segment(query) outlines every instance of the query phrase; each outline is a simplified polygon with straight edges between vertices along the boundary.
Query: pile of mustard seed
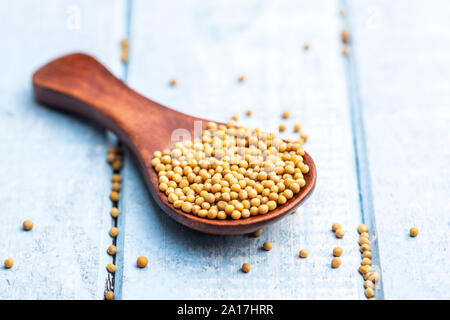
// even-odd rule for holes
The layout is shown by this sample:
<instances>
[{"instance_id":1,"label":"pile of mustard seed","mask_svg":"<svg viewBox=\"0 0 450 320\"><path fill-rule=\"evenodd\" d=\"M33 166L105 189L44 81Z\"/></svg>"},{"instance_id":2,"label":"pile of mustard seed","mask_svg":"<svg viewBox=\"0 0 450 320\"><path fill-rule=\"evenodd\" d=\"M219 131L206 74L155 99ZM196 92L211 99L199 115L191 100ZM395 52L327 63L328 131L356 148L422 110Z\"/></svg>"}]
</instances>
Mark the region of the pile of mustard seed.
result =
<instances>
[{"instance_id":1,"label":"pile of mustard seed","mask_svg":"<svg viewBox=\"0 0 450 320\"><path fill-rule=\"evenodd\" d=\"M303 157L305 153L302 147L303 141L286 142L272 133L268 134L256 129L251 130L242 126L237 126L233 119L225 125L219 125L210 121L200 136L191 141L177 142L171 150L155 151L151 164L158 173L160 191L164 192L174 207L202 218L215 219L243 219L258 215L263 215L285 204L306 185L305 176L309 171L308 165L304 163Z\"/></svg>"}]
</instances>

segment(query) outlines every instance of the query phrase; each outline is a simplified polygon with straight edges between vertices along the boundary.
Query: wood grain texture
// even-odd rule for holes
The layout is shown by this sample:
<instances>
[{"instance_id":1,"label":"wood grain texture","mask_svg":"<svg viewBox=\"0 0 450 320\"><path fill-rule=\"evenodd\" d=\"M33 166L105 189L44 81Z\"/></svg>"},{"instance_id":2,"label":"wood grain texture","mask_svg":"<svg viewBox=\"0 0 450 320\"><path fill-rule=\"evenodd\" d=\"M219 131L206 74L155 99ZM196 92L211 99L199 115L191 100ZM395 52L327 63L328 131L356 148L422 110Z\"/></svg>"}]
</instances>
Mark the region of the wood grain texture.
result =
<instances>
[{"instance_id":1,"label":"wood grain texture","mask_svg":"<svg viewBox=\"0 0 450 320\"><path fill-rule=\"evenodd\" d=\"M450 148L449 134L450 110L450 30L450 6L448 1L368 1L354 0L349 2L350 8L349 16L353 23L354 54L357 62L368 150L369 161L385 295L385 299L450 299L448 289L450 282L446 266L450 260L449 214ZM417 238L409 238L409 227L417 226L421 232Z\"/></svg>"},{"instance_id":2,"label":"wood grain texture","mask_svg":"<svg viewBox=\"0 0 450 320\"><path fill-rule=\"evenodd\" d=\"M362 282L357 270L360 259L355 228L360 222L359 206L343 62L340 54L338 8L336 3L327 1L251 1L247 2L195 1L191 2L173 1L158 2L134 1L133 6L130 51L129 84L147 96L182 112L219 121L226 121L236 112L244 125L275 131L281 121L281 111L290 110L293 117L285 122L290 129L296 121L300 121L311 138L305 147L315 160L319 173L315 194L297 213L276 224L265 229L262 237L257 239L246 236L210 236L198 233L177 224L159 211L145 189L135 163L126 157L122 206L126 216L124 221L124 273L121 297L125 299L163 299L190 298L194 299L317 298L362 298ZM332 247L340 244L344 249L343 265L339 269L331 270ZM343 240L336 239L330 230L332 222L341 222L348 233ZM136 257L146 255L150 262L146 269L135 268ZM265 252L259 248L266 239L274 243L273 251ZM242 274L239 269L244 261L253 265L250 274ZM298 259L298 251L304 247L311 253L307 260ZM253 117L245 118L245 109L254 109ZM179 79L176 87L169 87L171 77ZM246 77L246 82L238 83L237 77L243 73ZM307 42L312 47L308 53L302 49ZM149 134L154 134L155 128L149 128ZM295 137L292 132L283 137Z\"/></svg>"},{"instance_id":3,"label":"wood grain texture","mask_svg":"<svg viewBox=\"0 0 450 320\"><path fill-rule=\"evenodd\" d=\"M2 49L0 53L0 168L0 217L2 222L0 226L0 262L11 256L15 261L15 266L9 270L0 267L0 299L87 299L102 298L106 274L104 267L110 258L106 255L105 250L110 239L107 234L111 221L108 213L110 204L108 199L110 172L105 160L108 141L105 131L91 123L40 107L32 99L31 74L41 64L56 56L75 50L85 50L99 56L116 72L120 72L118 43L121 35L122 1L41 1L16 1L2 5L0 12L0 36L2 40ZM36 225L31 232L21 231L21 224L24 219L32 219Z\"/></svg>"}]
</instances>

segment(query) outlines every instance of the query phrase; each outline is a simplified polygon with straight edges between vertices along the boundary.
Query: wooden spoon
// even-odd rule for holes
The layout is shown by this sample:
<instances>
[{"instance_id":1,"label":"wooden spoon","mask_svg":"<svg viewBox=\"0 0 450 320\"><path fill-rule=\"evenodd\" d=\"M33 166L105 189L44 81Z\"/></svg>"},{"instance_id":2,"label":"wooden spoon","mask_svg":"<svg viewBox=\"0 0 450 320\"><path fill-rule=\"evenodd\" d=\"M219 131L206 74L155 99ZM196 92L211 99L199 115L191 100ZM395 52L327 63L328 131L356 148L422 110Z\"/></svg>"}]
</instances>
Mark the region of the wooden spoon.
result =
<instances>
[{"instance_id":1,"label":"wooden spoon","mask_svg":"<svg viewBox=\"0 0 450 320\"><path fill-rule=\"evenodd\" d=\"M159 191L158 177L151 165L151 161L154 151L170 148L172 133L177 129L186 129L191 135L194 130L194 121L201 121L202 129L206 127L208 121L181 113L166 107L148 99L131 89L123 82L117 78L105 67L91 56L79 53L74 53L54 60L37 70L32 77L35 100L51 107L70 111L93 120L112 131L129 147L137 162L150 192L163 211L180 223L190 228L203 232L213 234L240 234L249 233L273 223L295 210L311 193L314 188L316 179L316 169L313 161L309 155L305 154L304 161L310 168L309 173L305 175L306 184L297 195L284 205L266 214L238 220L211 220L195 216L174 208L168 201L164 193Z\"/></svg>"}]
</instances>

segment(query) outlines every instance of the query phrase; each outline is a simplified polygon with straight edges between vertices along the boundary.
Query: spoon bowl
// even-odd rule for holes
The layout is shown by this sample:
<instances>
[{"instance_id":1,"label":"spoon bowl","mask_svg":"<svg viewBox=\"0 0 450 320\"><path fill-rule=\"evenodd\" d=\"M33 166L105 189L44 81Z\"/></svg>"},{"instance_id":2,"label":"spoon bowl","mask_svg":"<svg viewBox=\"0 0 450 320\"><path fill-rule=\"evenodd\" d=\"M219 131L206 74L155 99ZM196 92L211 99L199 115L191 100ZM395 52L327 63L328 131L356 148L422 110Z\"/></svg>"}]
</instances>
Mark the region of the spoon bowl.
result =
<instances>
[{"instance_id":1,"label":"spoon bowl","mask_svg":"<svg viewBox=\"0 0 450 320\"><path fill-rule=\"evenodd\" d=\"M158 176L151 164L154 151L170 148L174 140L180 134L193 136L195 128L205 129L209 121L187 115L166 107L142 96L113 75L108 69L91 56L80 53L74 53L56 59L38 69L32 76L34 97L38 102L51 107L75 113L90 119L112 131L130 150L138 164L149 191L162 210L178 222L190 228L206 233L223 235L242 234L253 232L277 221L295 210L310 195L314 188L316 180L316 168L312 159L306 152L303 158L310 169L305 176L306 185L291 199L285 204L266 214L238 220L211 220L188 214L170 204L165 194L159 191L159 185Z\"/></svg>"}]
</instances>

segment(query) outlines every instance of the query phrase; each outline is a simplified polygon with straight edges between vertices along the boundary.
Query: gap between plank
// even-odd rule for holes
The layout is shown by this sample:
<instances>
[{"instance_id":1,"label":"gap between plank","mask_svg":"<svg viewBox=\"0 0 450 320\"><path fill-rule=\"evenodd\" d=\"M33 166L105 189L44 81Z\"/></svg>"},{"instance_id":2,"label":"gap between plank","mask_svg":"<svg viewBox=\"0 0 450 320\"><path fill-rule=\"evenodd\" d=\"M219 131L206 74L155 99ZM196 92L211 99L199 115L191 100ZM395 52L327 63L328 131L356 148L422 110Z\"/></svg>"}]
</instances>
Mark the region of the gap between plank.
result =
<instances>
[{"instance_id":1,"label":"gap between plank","mask_svg":"<svg viewBox=\"0 0 450 320\"><path fill-rule=\"evenodd\" d=\"M353 36L352 14L347 0L340 0L341 6L345 11L343 18L342 16L344 27L349 31L351 39L350 45L351 51L345 58L346 79L348 92L352 131L358 189L359 193L360 211L362 223L368 225L372 238L371 248L373 265L378 266L379 270L374 269L380 273L380 280L376 287L375 299L384 299L383 279L378 243L374 210L368 158L367 153L366 141L361 97L358 84L358 77L356 59L354 53L355 40Z\"/></svg>"}]
</instances>

